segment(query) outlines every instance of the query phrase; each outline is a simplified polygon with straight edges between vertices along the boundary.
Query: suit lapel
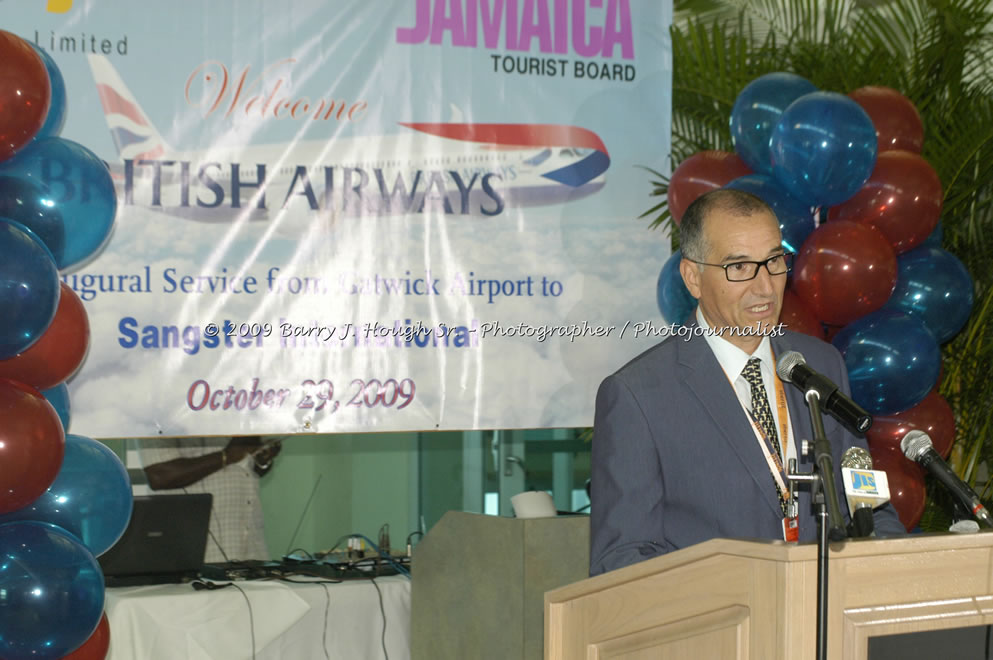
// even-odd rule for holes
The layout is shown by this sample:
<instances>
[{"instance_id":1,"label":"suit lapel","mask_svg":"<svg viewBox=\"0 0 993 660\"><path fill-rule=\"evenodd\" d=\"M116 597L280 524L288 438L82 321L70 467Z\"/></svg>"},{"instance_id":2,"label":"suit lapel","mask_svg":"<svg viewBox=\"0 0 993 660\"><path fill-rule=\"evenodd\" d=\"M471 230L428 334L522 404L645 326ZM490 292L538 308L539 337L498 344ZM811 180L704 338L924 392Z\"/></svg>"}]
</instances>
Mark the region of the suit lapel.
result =
<instances>
[{"instance_id":1,"label":"suit lapel","mask_svg":"<svg viewBox=\"0 0 993 660\"><path fill-rule=\"evenodd\" d=\"M680 377L699 402L711 419L730 449L730 454L738 459L755 482L767 506L779 517L782 513L769 468L756 440L753 428L739 401L732 385L704 338L700 336L695 336L687 342L679 339L678 358L681 370ZM789 414L793 415L792 404Z\"/></svg>"}]
</instances>

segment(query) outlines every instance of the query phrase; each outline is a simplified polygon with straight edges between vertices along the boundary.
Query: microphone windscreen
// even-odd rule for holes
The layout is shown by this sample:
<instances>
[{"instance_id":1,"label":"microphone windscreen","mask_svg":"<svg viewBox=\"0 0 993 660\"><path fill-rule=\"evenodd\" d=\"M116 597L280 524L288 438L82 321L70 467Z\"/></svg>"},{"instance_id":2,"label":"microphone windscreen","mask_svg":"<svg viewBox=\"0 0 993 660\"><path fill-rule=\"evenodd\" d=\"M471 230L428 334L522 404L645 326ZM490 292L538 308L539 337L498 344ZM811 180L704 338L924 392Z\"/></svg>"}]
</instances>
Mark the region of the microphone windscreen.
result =
<instances>
[{"instance_id":1,"label":"microphone windscreen","mask_svg":"<svg viewBox=\"0 0 993 660\"><path fill-rule=\"evenodd\" d=\"M848 448L843 454L840 463L841 467L864 470L872 470L873 464L871 455L869 451L861 447L852 446Z\"/></svg>"},{"instance_id":2,"label":"microphone windscreen","mask_svg":"<svg viewBox=\"0 0 993 660\"><path fill-rule=\"evenodd\" d=\"M925 431L917 430L912 430L905 435L901 441L900 445L902 450L906 457L915 462L930 449L932 448L932 441Z\"/></svg>"},{"instance_id":3,"label":"microphone windscreen","mask_svg":"<svg viewBox=\"0 0 993 660\"><path fill-rule=\"evenodd\" d=\"M802 354L796 351L787 351L777 360L777 374L782 381L787 382L792 382L791 374L795 366L799 364L804 364L805 360Z\"/></svg>"}]
</instances>

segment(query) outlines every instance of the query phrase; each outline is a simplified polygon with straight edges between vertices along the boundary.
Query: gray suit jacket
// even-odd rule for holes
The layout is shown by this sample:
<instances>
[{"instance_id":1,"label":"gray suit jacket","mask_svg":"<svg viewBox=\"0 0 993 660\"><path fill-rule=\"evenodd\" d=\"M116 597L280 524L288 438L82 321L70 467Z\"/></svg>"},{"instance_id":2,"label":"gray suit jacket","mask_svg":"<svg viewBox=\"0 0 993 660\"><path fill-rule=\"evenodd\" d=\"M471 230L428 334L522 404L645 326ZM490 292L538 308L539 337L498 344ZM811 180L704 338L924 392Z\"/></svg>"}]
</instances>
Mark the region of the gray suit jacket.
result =
<instances>
[{"instance_id":1,"label":"gray suit jacket","mask_svg":"<svg viewBox=\"0 0 993 660\"><path fill-rule=\"evenodd\" d=\"M592 450L591 499L591 576L714 538L782 539L782 514L769 469L754 437L753 427L704 337L698 335L688 340L674 336L647 351L604 380L598 391ZM800 351L810 366L849 392L848 376L841 355L829 343L790 331L771 340L776 357L790 350ZM809 412L801 391L784 383L794 440L813 439ZM848 446L867 447L864 439L853 436L830 415L823 416L836 467ZM809 488L799 489L800 542L816 541L816 523L812 513ZM892 506L888 504L874 511L877 536L906 534ZM835 470L841 510L848 515L840 469ZM810 471L812 464L801 457L800 471Z\"/></svg>"}]
</instances>

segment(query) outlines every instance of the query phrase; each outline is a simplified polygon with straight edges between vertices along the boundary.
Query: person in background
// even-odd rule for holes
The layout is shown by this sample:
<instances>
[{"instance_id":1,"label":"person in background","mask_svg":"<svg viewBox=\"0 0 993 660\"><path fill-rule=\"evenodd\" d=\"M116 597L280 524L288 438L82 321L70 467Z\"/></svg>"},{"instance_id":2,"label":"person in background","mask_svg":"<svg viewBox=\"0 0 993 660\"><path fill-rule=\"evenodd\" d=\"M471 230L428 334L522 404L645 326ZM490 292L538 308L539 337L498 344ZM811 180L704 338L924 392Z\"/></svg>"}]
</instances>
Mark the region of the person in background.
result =
<instances>
[{"instance_id":1,"label":"person in background","mask_svg":"<svg viewBox=\"0 0 993 660\"><path fill-rule=\"evenodd\" d=\"M265 543L263 514L260 497L260 479L269 473L282 446L278 440L264 442L261 436L246 436L227 439L222 437L184 438L151 438L138 441L139 454L150 488L156 492L212 493L213 503L205 562L210 563L250 560L267 560L271 558Z\"/></svg>"}]
</instances>

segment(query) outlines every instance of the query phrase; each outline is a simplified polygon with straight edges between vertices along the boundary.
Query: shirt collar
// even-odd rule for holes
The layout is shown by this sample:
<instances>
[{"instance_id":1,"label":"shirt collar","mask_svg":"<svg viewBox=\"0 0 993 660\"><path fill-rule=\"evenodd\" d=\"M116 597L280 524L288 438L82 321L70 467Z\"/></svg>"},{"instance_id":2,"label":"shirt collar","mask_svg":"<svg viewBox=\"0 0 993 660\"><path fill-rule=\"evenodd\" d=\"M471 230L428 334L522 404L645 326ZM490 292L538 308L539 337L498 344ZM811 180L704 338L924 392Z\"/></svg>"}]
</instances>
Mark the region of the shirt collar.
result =
<instances>
[{"instance_id":1,"label":"shirt collar","mask_svg":"<svg viewBox=\"0 0 993 660\"><path fill-rule=\"evenodd\" d=\"M712 331L698 306L696 312L696 319L704 337L719 363L732 382L738 378L750 358L755 356L761 360L763 372L775 374L775 367L769 335L764 335L754 354L749 354Z\"/></svg>"}]
</instances>

